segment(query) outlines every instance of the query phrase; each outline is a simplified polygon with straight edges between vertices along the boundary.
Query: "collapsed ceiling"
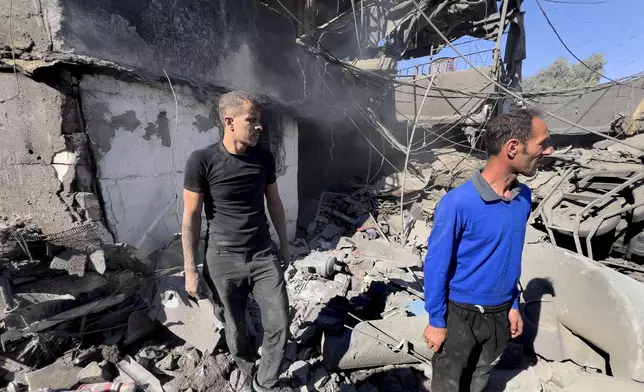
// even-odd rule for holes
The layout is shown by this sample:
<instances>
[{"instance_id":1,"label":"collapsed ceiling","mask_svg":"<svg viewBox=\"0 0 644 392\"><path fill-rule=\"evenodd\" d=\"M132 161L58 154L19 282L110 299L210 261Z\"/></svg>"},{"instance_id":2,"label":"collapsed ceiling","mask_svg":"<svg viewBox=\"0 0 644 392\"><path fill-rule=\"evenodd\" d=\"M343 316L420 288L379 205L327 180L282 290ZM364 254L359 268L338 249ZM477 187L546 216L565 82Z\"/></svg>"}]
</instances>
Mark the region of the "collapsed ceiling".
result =
<instances>
[{"instance_id":1,"label":"collapsed ceiling","mask_svg":"<svg viewBox=\"0 0 644 392\"><path fill-rule=\"evenodd\" d=\"M445 43L431 28L412 0L366 0L359 3L356 8L347 10L328 22L313 29L312 34L305 34L299 38L303 43L313 46L318 46L318 40L328 49L341 58L347 57L354 58L361 53L363 58L374 57L384 42L386 55L398 58L420 57L430 54L431 50L442 47ZM416 2L450 40L454 40L464 36L489 39L496 37L501 19L500 8L495 0L421 0ZM509 0L504 29L519 14L520 0Z\"/></svg>"}]
</instances>

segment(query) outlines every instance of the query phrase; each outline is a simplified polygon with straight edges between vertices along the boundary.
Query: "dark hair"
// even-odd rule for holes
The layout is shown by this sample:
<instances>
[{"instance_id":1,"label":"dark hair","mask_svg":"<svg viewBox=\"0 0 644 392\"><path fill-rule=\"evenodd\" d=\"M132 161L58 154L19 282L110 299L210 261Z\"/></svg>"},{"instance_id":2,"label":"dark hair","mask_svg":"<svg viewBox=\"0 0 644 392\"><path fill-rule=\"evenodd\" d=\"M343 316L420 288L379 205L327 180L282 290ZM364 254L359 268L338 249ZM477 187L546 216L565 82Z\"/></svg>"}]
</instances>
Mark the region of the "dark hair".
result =
<instances>
[{"instance_id":1,"label":"dark hair","mask_svg":"<svg viewBox=\"0 0 644 392\"><path fill-rule=\"evenodd\" d=\"M225 124L224 120L228 112L232 109L237 109L241 108L244 104L249 102L253 104L253 105L257 105L257 101L254 97L247 93L242 91L232 91L222 95L219 101L218 112L220 119L222 129L224 128Z\"/></svg>"},{"instance_id":2,"label":"dark hair","mask_svg":"<svg viewBox=\"0 0 644 392\"><path fill-rule=\"evenodd\" d=\"M536 117L541 117L538 111L530 109L513 109L508 112L498 116L490 121L485 129L483 137L485 145L487 149L488 155L497 155L501 150L505 143L514 138L525 144L529 140L532 135L532 119Z\"/></svg>"}]
</instances>

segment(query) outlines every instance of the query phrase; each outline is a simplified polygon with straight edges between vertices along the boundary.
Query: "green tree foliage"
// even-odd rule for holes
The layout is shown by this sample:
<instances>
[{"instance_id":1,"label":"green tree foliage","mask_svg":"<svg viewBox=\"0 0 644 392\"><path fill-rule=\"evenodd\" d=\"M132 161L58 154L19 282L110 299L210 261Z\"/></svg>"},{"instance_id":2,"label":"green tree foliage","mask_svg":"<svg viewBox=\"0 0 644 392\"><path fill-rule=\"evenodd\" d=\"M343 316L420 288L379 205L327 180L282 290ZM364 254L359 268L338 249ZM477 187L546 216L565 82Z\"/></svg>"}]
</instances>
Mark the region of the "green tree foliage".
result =
<instances>
[{"instance_id":1,"label":"green tree foliage","mask_svg":"<svg viewBox=\"0 0 644 392\"><path fill-rule=\"evenodd\" d=\"M589 69L581 63L576 63L570 66L565 58L561 57L549 66L539 71L535 76L524 79L522 84L524 92L540 92L598 85L600 78L598 74L603 74L606 61L601 53L595 53L583 62L591 69Z\"/></svg>"}]
</instances>

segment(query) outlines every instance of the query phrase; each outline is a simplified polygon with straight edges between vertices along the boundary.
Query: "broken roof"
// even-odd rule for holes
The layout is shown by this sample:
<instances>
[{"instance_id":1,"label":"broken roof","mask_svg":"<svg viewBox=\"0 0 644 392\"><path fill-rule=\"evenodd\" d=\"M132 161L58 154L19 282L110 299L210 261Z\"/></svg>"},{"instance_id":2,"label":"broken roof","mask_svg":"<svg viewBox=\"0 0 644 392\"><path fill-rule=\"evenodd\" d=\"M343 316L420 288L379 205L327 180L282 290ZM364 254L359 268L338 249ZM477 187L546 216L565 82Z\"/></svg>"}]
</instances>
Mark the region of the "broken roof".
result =
<instances>
[{"instance_id":1,"label":"broken roof","mask_svg":"<svg viewBox=\"0 0 644 392\"><path fill-rule=\"evenodd\" d=\"M443 47L444 42L430 26L411 0L392 0L390 1L363 1L356 13L360 13L360 17L355 16L351 10L347 11L325 24L318 27L312 32L313 36L307 34L299 38L305 43L316 47L318 39L327 48L340 57L354 57L358 52L358 41L356 36L355 21L364 20L364 25L360 22L360 48L376 50L386 38L394 42L393 51L403 58L424 56L430 54L431 48ZM496 0L421 0L417 2L423 10L451 41L467 35L478 38L494 38L498 33L499 22L501 18ZM505 24L507 25L519 11L518 2L512 0L508 7L508 13Z\"/></svg>"}]
</instances>

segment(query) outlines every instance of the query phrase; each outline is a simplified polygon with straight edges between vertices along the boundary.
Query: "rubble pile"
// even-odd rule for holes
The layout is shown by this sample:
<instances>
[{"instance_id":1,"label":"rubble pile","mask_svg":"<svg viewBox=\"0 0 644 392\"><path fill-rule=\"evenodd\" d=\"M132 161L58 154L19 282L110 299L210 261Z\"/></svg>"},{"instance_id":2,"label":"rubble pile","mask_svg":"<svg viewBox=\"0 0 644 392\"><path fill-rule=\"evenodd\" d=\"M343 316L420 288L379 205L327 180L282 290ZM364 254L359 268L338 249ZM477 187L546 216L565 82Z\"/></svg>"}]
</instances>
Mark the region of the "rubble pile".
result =
<instances>
[{"instance_id":1,"label":"rubble pile","mask_svg":"<svg viewBox=\"0 0 644 392\"><path fill-rule=\"evenodd\" d=\"M2 320L2 385L13 391L117 390L122 392L138 390L161 392L235 391L245 381L225 348L223 319L209 298L190 298L184 289L180 235L150 257L141 257L131 245L102 243L77 230L73 235L44 236L26 223L5 221L1 229L3 252L0 313ZM429 391L432 352L426 349L421 334L427 322L423 292L423 259L437 203L449 189L466 181L484 162L476 157L441 149L431 163L412 163L403 185L400 172L348 194L322 193L316 215L301 238L291 241L292 264L285 273L292 318L281 378L298 391ZM567 148L555 153L535 178L521 179L533 189L535 208L526 246L549 246L545 241L587 254L603 263L641 279L642 237L642 158L614 144L601 143L593 150ZM597 352L568 328L575 323L548 316L544 322L552 322L552 332L532 342L519 338L511 344L492 374L487 391L561 391L618 380L604 376L611 369ZM260 309L252 298L248 298L247 333L254 338L257 355L261 357L262 330ZM539 311L555 313L573 293L560 292L549 308L544 305ZM565 350L550 350L550 339L574 343ZM530 261L525 275L539 276L541 266ZM525 299L532 303L542 301L528 285ZM580 230L565 221L582 215ZM535 310L533 305L526 315L528 322ZM613 369L628 369L615 363Z\"/></svg>"},{"instance_id":2,"label":"rubble pile","mask_svg":"<svg viewBox=\"0 0 644 392\"><path fill-rule=\"evenodd\" d=\"M644 281L644 202L644 170L642 154L637 150L609 140L596 143L593 149L565 148L558 151L548 158L546 164L533 179L521 179L533 189L533 201L539 204L532 216L534 224L551 243L587 256L619 270L639 280ZM623 140L629 144L640 148L644 147L644 135L637 135Z\"/></svg>"}]
</instances>

